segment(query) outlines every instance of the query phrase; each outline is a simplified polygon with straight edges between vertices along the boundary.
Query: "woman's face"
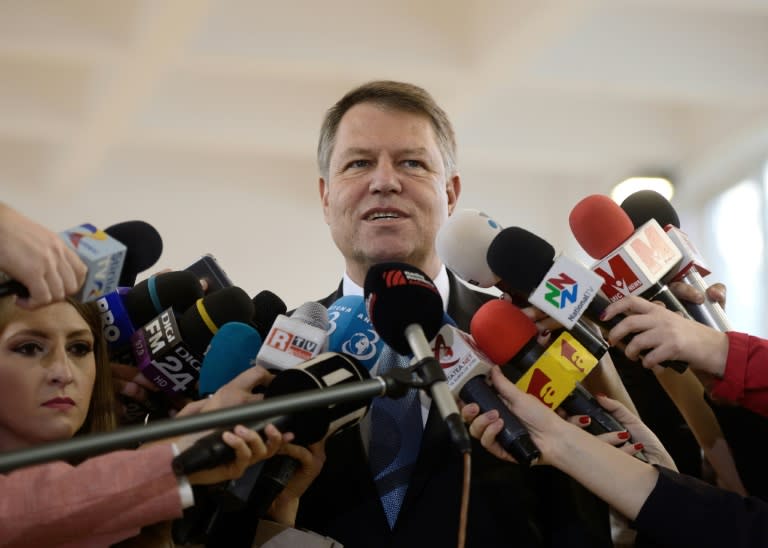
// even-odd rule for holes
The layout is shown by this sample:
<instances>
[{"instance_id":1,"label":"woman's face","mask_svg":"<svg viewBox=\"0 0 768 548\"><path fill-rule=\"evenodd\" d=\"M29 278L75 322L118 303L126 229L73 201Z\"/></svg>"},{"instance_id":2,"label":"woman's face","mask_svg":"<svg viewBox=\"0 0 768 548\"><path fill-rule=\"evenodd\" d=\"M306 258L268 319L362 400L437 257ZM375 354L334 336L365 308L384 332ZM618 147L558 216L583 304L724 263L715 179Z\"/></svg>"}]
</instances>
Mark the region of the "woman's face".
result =
<instances>
[{"instance_id":1,"label":"woman's face","mask_svg":"<svg viewBox=\"0 0 768 548\"><path fill-rule=\"evenodd\" d=\"M87 323L70 303L62 302L29 311L14 306L8 322L0 328L0 449L7 450L23 448L49 441L63 440L72 437L86 420L94 384L96 371L94 352L94 337Z\"/></svg>"}]
</instances>

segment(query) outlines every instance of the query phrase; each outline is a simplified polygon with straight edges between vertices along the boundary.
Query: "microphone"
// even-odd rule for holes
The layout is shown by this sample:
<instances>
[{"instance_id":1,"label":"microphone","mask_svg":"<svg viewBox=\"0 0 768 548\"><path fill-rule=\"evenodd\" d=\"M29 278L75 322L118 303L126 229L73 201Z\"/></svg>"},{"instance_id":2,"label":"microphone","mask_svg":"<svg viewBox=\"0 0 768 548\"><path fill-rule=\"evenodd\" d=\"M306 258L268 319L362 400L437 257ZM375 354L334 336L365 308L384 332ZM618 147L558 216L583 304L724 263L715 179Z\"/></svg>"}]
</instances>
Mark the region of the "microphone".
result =
<instances>
[{"instance_id":1,"label":"microphone","mask_svg":"<svg viewBox=\"0 0 768 548\"><path fill-rule=\"evenodd\" d=\"M500 300L488 301L478 309L471 321L471 332L478 347L496 363L502 364L502 372L521 389L533 395L553 409L560 407L571 415L587 415L592 419L586 430L595 435L627 429L602 407L580 382L597 363L597 359L565 333L545 349L536 343L537 329L533 321L512 303ZM638 452L638 457L642 460L646 457Z\"/></svg>"},{"instance_id":2,"label":"microphone","mask_svg":"<svg viewBox=\"0 0 768 548\"><path fill-rule=\"evenodd\" d=\"M116 289L125 258L127 249L125 245L93 225L86 223L64 231L59 232L59 236L72 248L87 267L86 279L74 299L84 302L92 301ZM10 280L0 284L0 298L14 293L21 298L29 297L29 290L18 281Z\"/></svg>"},{"instance_id":3,"label":"microphone","mask_svg":"<svg viewBox=\"0 0 768 548\"><path fill-rule=\"evenodd\" d=\"M436 239L436 248L438 256L443 263L458 276L469 284L484 288L495 286L500 282L499 277L488 267L486 259L487 250L494 237L502 230L502 226L485 213L476 209L456 209L438 231Z\"/></svg>"},{"instance_id":4,"label":"microphone","mask_svg":"<svg viewBox=\"0 0 768 548\"><path fill-rule=\"evenodd\" d=\"M149 322L156 316L168 308L172 308L176 314L181 314L198 300L204 296L203 290L197 277L193 273L185 271L172 271L151 276L127 291L122 298L123 305L134 326L141 326Z\"/></svg>"},{"instance_id":5,"label":"microphone","mask_svg":"<svg viewBox=\"0 0 768 548\"><path fill-rule=\"evenodd\" d=\"M664 229L669 237L681 253L683 258L676 268L672 269L663 279L666 284L677 281L693 286L704 294L705 300L701 305L687 301L682 301L683 306L695 320L722 332L731 331L732 326L720 304L710 299L706 293L707 286L703 278L711 273L698 250L681 229L678 215L671 203L659 193L651 190L643 190L635 193L626 198L620 206L627 214L635 227L639 227L654 218Z\"/></svg>"},{"instance_id":6,"label":"microphone","mask_svg":"<svg viewBox=\"0 0 768 548\"><path fill-rule=\"evenodd\" d=\"M272 326L279 315L286 313L287 309L285 302L278 296L274 293L268 290L263 290L254 296L252 300L254 307L254 316L251 322L258 332L262 339L266 338Z\"/></svg>"},{"instance_id":7,"label":"microphone","mask_svg":"<svg viewBox=\"0 0 768 548\"><path fill-rule=\"evenodd\" d=\"M326 352L293 368L279 372L267 389L266 398L357 382L371 378L366 369L352 357L337 353ZM357 401L349 402L301 412L291 415L278 417L268 422L273 424L283 432L293 432L295 436L294 443L306 445L316 442L332 434L336 434L357 424L367 412L370 402ZM178 474L187 474L216 466L234 459L234 451L221 440L222 431L217 431L196 441L191 447L174 458L173 467ZM249 426L262 433L266 422Z\"/></svg>"},{"instance_id":8,"label":"microphone","mask_svg":"<svg viewBox=\"0 0 768 548\"><path fill-rule=\"evenodd\" d=\"M179 328L190 346L191 351L202 357L207 349L209 343L220 327L229 322L235 321L245 323L249 322L254 315L253 302L246 292L237 286L231 286L208 294L200 298L183 313L179 320Z\"/></svg>"},{"instance_id":9,"label":"microphone","mask_svg":"<svg viewBox=\"0 0 768 548\"><path fill-rule=\"evenodd\" d=\"M565 325L573 324L573 328L579 327L582 315L609 329L626 317L621 313L607 322L600 319L600 314L611 302L599 291L595 289L594 278L587 278L592 272L582 265L563 256L554 262L555 250L547 241L524 229L517 227L509 227L501 231L489 247L487 259L490 266L510 286L526 294L536 295L530 297L541 309ZM588 335L596 336L584 323L574 335L598 360L608 349L602 339L590 342ZM687 366L684 362L666 361L661 364L682 373ZM626 345L634 335L629 335L621 341ZM579 283L587 283L579 293ZM518 257L525 257L526 261L519 261Z\"/></svg>"},{"instance_id":10,"label":"microphone","mask_svg":"<svg viewBox=\"0 0 768 548\"><path fill-rule=\"evenodd\" d=\"M278 315L269 331L257 356L257 362L266 368L272 370L284 370L295 366L318 355L327 350L328 310L321 304L316 302L308 301L296 309L290 317L283 314Z\"/></svg>"},{"instance_id":11,"label":"microphone","mask_svg":"<svg viewBox=\"0 0 768 548\"><path fill-rule=\"evenodd\" d=\"M375 365L384 346L384 342L374 328L368 316L363 297L358 295L342 296L329 306L328 311L329 322L328 339L328 346L330 351L343 353L352 356L370 371Z\"/></svg>"},{"instance_id":12,"label":"microphone","mask_svg":"<svg viewBox=\"0 0 768 548\"><path fill-rule=\"evenodd\" d=\"M213 337L203 359L198 384L198 392L202 398L210 395L246 370L257 364L256 358L265 337L277 316L286 310L285 303L275 294L267 290L263 290L253 297L254 315L251 324L233 321L225 323Z\"/></svg>"},{"instance_id":13,"label":"microphone","mask_svg":"<svg viewBox=\"0 0 768 548\"><path fill-rule=\"evenodd\" d=\"M125 245L127 249L123 266L118 283L122 287L134 286L137 274L146 270L155 264L162 254L163 244L161 236L153 226L146 222L138 220L120 222L103 230L106 234Z\"/></svg>"},{"instance_id":14,"label":"microphone","mask_svg":"<svg viewBox=\"0 0 768 548\"><path fill-rule=\"evenodd\" d=\"M486 377L491 368L489 361L476 346L472 337L453 326L446 324L440 330L432 342L432 349L446 375L446 381L453 394L467 403L478 403L481 414L493 409L498 411L504 422L504 429L495 437L501 446L521 464L528 466L534 463L540 456L540 452L533 442L528 432L519 420L512 413L489 384Z\"/></svg>"},{"instance_id":15,"label":"microphone","mask_svg":"<svg viewBox=\"0 0 768 548\"><path fill-rule=\"evenodd\" d=\"M256 364L256 356L262 345L262 338L256 329L247 324L240 322L228 322L223 325L212 338L208 349L202 361L199 374L198 391L200 397L206 397L212 394L243 372Z\"/></svg>"},{"instance_id":16,"label":"microphone","mask_svg":"<svg viewBox=\"0 0 768 548\"><path fill-rule=\"evenodd\" d=\"M231 321L247 322L253 317L253 305L249 296L239 287L233 286L215 292L199 299L177 319L173 309L169 307L135 332L131 339L132 348L135 362L144 375L171 397L186 393L192 393L195 382L198 378L202 358L209 343L220 327Z\"/></svg>"},{"instance_id":17,"label":"microphone","mask_svg":"<svg viewBox=\"0 0 768 548\"><path fill-rule=\"evenodd\" d=\"M596 194L582 199L571 211L569 221L573 235L585 251L598 261L591 269L605 280L601 289L611 302L633 293L651 301L660 300L670 309L690 318L686 310L665 284L661 283L662 278L682 260L682 254L655 220L651 219L636 230L630 218L616 203L607 196Z\"/></svg>"},{"instance_id":18,"label":"microphone","mask_svg":"<svg viewBox=\"0 0 768 548\"><path fill-rule=\"evenodd\" d=\"M428 341L435 337L442 324L443 314L442 299L433 282L427 275L415 267L404 263L389 262L371 266L365 278L364 291L369 316L376 330L390 347L402 355L412 352L421 366L421 371L430 387L431 396L447 426L452 440L462 453L470 453L471 442L453 397L446 383L446 377L434 356Z\"/></svg>"},{"instance_id":19,"label":"microphone","mask_svg":"<svg viewBox=\"0 0 768 548\"><path fill-rule=\"evenodd\" d=\"M491 269L499 275L509 289L525 298L564 326L593 355L599 359L608 351L608 344L581 318L602 303L602 307L592 315L597 316L608 303L600 297L601 278L579 263L564 255L555 258L554 248L547 242L527 230L517 227L509 227L502 230L494 239L488 248L486 259Z\"/></svg>"}]
</instances>

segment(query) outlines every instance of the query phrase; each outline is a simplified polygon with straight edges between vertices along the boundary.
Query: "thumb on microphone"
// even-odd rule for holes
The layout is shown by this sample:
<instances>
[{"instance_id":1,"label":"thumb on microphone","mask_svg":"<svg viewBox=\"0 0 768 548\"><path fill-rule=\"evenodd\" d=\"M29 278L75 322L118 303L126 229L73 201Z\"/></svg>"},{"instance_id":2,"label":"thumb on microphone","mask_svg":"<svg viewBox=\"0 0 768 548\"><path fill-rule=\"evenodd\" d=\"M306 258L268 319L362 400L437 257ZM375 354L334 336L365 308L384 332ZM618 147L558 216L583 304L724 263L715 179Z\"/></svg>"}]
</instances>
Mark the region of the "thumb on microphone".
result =
<instances>
[{"instance_id":1,"label":"thumb on microphone","mask_svg":"<svg viewBox=\"0 0 768 548\"><path fill-rule=\"evenodd\" d=\"M257 401L263 399L263 394L253 394L252 390L258 386L268 386L275 376L260 366L254 366L242 372L227 384L222 386L213 394L209 398L195 401L186 405L176 416L181 417L195 414L201 412L211 411Z\"/></svg>"}]
</instances>

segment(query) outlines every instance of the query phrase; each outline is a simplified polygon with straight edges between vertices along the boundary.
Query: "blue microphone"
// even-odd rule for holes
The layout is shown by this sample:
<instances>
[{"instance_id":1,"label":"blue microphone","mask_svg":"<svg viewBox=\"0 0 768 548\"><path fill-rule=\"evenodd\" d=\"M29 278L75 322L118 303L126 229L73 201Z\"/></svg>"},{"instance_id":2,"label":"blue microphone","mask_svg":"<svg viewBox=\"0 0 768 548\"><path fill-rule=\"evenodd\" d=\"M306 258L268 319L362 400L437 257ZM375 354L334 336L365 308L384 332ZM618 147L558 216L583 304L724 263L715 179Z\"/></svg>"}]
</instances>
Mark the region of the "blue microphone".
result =
<instances>
[{"instance_id":1,"label":"blue microphone","mask_svg":"<svg viewBox=\"0 0 768 548\"><path fill-rule=\"evenodd\" d=\"M384 346L384 342L374 328L368 316L363 296L352 295L339 298L328 308L329 328L328 334L329 352L340 352L354 357L369 371L374 367Z\"/></svg>"},{"instance_id":2,"label":"blue microphone","mask_svg":"<svg viewBox=\"0 0 768 548\"><path fill-rule=\"evenodd\" d=\"M256 329L246 323L238 322L228 322L221 326L211 340L210 345L203 359L200 371L198 390L201 397L205 397L211 394L257 363L255 359L262 345L262 338Z\"/></svg>"}]
</instances>

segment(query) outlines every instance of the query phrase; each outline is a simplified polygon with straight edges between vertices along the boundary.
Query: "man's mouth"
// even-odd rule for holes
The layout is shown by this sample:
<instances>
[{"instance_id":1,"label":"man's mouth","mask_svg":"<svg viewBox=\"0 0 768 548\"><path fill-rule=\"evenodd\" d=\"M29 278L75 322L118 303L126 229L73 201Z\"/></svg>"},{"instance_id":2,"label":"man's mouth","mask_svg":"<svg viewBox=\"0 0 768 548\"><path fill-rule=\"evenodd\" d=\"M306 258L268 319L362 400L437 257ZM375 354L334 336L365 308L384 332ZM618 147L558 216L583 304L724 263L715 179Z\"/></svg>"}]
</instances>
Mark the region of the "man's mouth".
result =
<instances>
[{"instance_id":1,"label":"man's mouth","mask_svg":"<svg viewBox=\"0 0 768 548\"><path fill-rule=\"evenodd\" d=\"M389 210L381 210L377 211L374 211L365 216L365 221L375 221L395 219L399 219L404 217L404 215L397 211Z\"/></svg>"}]
</instances>

